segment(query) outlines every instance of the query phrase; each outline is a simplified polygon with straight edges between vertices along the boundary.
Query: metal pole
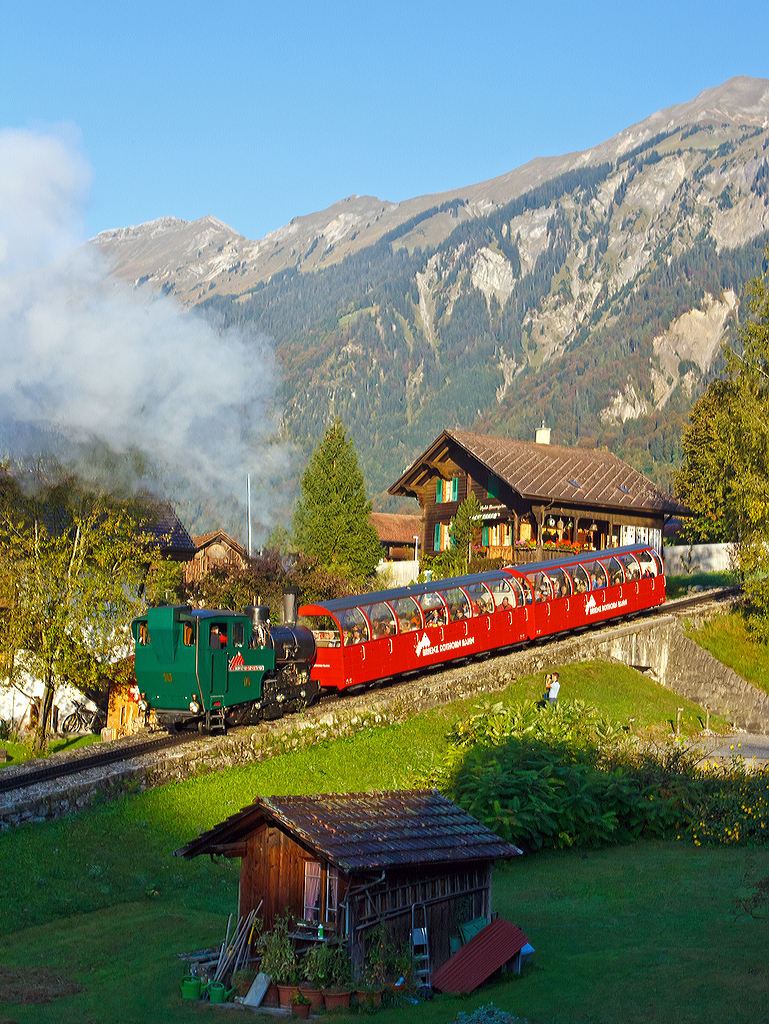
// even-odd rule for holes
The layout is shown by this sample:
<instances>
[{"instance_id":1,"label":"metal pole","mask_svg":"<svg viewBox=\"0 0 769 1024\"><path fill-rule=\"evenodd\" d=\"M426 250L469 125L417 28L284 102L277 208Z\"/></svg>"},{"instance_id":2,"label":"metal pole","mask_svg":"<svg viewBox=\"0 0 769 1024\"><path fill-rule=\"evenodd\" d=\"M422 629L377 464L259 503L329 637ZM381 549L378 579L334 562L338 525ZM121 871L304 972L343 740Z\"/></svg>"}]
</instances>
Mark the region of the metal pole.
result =
<instances>
[{"instance_id":1,"label":"metal pole","mask_svg":"<svg viewBox=\"0 0 769 1024\"><path fill-rule=\"evenodd\" d=\"M250 474L247 474L247 504L248 526L248 555L250 559L252 556L252 535L251 512L251 499Z\"/></svg>"},{"instance_id":2,"label":"metal pole","mask_svg":"<svg viewBox=\"0 0 769 1024\"><path fill-rule=\"evenodd\" d=\"M414 535L413 539L415 540L415 562L419 563L418 562L418 547L419 537L418 535Z\"/></svg>"}]
</instances>

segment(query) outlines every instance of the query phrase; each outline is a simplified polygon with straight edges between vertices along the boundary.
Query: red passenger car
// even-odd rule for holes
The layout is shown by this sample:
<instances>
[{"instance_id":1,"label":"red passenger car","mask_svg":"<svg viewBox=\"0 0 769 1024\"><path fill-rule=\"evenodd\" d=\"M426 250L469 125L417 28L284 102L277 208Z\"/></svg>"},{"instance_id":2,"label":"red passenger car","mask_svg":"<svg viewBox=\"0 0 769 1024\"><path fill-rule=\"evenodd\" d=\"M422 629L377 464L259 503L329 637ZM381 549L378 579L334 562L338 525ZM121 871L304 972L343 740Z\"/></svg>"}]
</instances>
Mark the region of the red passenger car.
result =
<instances>
[{"instance_id":1,"label":"red passenger car","mask_svg":"<svg viewBox=\"0 0 769 1024\"><path fill-rule=\"evenodd\" d=\"M526 565L301 606L301 623L313 631L318 653L311 677L324 687L342 689L413 672L444 662L502 648L622 616L662 604L666 598L663 565L654 549L641 544Z\"/></svg>"}]
</instances>

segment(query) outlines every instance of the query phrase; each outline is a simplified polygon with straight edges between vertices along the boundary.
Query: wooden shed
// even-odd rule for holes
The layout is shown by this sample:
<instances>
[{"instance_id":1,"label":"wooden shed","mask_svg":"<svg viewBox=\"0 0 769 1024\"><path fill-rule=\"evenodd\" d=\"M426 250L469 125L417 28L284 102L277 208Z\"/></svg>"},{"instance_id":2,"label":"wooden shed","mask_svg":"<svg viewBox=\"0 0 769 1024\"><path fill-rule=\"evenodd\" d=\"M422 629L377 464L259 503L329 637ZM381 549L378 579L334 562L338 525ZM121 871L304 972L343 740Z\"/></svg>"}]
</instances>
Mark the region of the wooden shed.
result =
<instances>
[{"instance_id":1,"label":"wooden shed","mask_svg":"<svg viewBox=\"0 0 769 1024\"><path fill-rule=\"evenodd\" d=\"M346 941L356 972L364 968L367 934L384 921L390 940L398 945L411 939L412 921L427 927L431 970L435 970L450 958L452 937L463 923L480 918L491 919L492 869L495 860L517 857L522 851L503 840L434 789L404 791L261 798L183 847L175 855L189 858L202 854L241 857L240 917L260 906L266 929L287 909L309 930L323 923L323 939L340 938Z\"/></svg>"}]
</instances>

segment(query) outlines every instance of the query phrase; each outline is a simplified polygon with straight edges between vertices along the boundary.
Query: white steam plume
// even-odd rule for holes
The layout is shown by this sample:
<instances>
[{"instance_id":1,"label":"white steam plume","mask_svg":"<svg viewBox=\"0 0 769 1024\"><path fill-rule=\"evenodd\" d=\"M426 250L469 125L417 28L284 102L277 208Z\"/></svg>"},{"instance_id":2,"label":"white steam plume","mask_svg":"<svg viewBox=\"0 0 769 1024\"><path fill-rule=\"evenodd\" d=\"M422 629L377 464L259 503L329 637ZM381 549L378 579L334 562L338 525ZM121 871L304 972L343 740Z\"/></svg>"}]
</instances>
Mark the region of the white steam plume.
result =
<instances>
[{"instance_id":1,"label":"white steam plume","mask_svg":"<svg viewBox=\"0 0 769 1024\"><path fill-rule=\"evenodd\" d=\"M98 467L83 464L83 453L106 447L119 456L139 450L151 460L170 496L184 501L182 516L193 531L222 527L244 537L245 474L251 472L255 519L269 527L272 511L285 498L275 487L288 478L289 449L271 442L280 420L275 397L279 382L271 343L263 336L234 329L221 330L198 315L183 310L169 297L139 293L110 279L98 253L85 247L54 260L78 238L80 214L90 181L90 169L75 148L55 138L17 131L0 134L0 447L16 458L50 451L73 459L80 452L79 472L93 476Z\"/></svg>"}]
</instances>

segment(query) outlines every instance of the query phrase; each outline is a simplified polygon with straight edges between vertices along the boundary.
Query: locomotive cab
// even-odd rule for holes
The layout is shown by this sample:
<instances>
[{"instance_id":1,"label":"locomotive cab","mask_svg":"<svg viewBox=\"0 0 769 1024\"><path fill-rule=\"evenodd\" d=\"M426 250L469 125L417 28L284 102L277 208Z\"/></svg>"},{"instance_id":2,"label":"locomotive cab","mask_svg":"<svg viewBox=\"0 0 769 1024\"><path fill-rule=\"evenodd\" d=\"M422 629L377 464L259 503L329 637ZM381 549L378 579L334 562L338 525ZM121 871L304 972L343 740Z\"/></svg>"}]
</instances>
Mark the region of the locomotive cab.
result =
<instances>
[{"instance_id":1,"label":"locomotive cab","mask_svg":"<svg viewBox=\"0 0 769 1024\"><path fill-rule=\"evenodd\" d=\"M131 628L135 644L135 672L143 703L148 712L153 711L159 724L179 729L191 723L207 729L224 729L226 721L253 721L261 715L270 718L280 717L285 701L306 698L310 667L314 659L314 644L300 627L271 627L250 614L221 610L194 610L189 606L165 606L150 609L132 621Z\"/></svg>"}]
</instances>

